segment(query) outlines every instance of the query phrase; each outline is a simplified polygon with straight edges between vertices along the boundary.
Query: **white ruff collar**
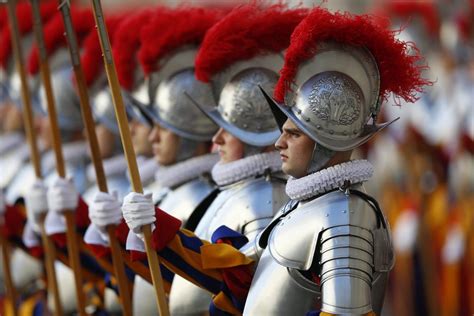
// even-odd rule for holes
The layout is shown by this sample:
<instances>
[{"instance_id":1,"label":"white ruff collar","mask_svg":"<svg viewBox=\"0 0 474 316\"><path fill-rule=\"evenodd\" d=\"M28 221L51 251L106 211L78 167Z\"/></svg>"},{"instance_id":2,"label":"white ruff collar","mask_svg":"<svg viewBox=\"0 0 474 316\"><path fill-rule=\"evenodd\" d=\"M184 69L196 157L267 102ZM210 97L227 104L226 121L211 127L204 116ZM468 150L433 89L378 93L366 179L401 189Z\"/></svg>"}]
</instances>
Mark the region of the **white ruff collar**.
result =
<instances>
[{"instance_id":1,"label":"white ruff collar","mask_svg":"<svg viewBox=\"0 0 474 316\"><path fill-rule=\"evenodd\" d=\"M337 188L343 186L345 181L350 181L351 184L361 183L370 179L373 174L373 167L371 163L366 160L353 160L333 166L327 168L298 179L292 178L289 179L286 185L286 193L292 200L304 200Z\"/></svg>"},{"instance_id":2,"label":"white ruff collar","mask_svg":"<svg viewBox=\"0 0 474 316\"><path fill-rule=\"evenodd\" d=\"M137 156L137 161L140 177L141 180L144 185L149 183L153 181L154 179L155 172L158 170L159 166L158 162L157 162L154 157L150 158L143 156ZM130 181L129 173L127 170L127 179L129 179Z\"/></svg>"},{"instance_id":3,"label":"white ruff collar","mask_svg":"<svg viewBox=\"0 0 474 316\"><path fill-rule=\"evenodd\" d=\"M15 133L9 133L4 135L0 135L0 153L4 153L8 151L25 142L25 140L21 133L17 132L13 132Z\"/></svg>"},{"instance_id":4,"label":"white ruff collar","mask_svg":"<svg viewBox=\"0 0 474 316\"><path fill-rule=\"evenodd\" d=\"M155 174L155 180L159 183L160 187L167 187L171 188L194 179L207 172L210 172L212 168L217 162L219 158L217 154L208 154L203 156L194 157L170 166L160 166Z\"/></svg>"},{"instance_id":5,"label":"white ruff collar","mask_svg":"<svg viewBox=\"0 0 474 316\"><path fill-rule=\"evenodd\" d=\"M63 156L65 163L74 166L84 162L88 160L87 147L87 143L84 141L76 141L78 142L67 143L62 145ZM55 155L53 150L49 150L48 152L43 155L42 162L42 168L43 174L47 174L56 167L56 162Z\"/></svg>"},{"instance_id":6,"label":"white ruff collar","mask_svg":"<svg viewBox=\"0 0 474 316\"><path fill-rule=\"evenodd\" d=\"M274 172L281 171L282 165L280 154L274 150L273 152L257 154L228 163L217 163L212 170L212 175L213 179L219 186L223 186L231 184L247 178L263 175L267 171Z\"/></svg>"},{"instance_id":7,"label":"white ruff collar","mask_svg":"<svg viewBox=\"0 0 474 316\"><path fill-rule=\"evenodd\" d=\"M105 177L121 176L125 176L127 169L127 165L126 160L124 155L121 154L107 159L102 160ZM92 163L87 166L87 179L92 182L96 182L96 174L94 165Z\"/></svg>"}]
</instances>

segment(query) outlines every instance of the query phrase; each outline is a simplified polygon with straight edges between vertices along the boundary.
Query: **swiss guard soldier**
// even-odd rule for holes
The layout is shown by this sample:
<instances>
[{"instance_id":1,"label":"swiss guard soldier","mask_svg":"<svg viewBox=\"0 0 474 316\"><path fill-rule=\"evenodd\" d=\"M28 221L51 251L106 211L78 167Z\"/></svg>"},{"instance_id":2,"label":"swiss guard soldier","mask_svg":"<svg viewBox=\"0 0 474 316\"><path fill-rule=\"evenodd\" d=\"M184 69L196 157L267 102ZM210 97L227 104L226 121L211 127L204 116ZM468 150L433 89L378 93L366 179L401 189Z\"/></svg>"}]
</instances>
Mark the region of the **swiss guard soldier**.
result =
<instances>
[{"instance_id":1,"label":"swiss guard soldier","mask_svg":"<svg viewBox=\"0 0 474 316\"><path fill-rule=\"evenodd\" d=\"M4 209L1 215L2 221L0 227L1 233L8 242L17 247L12 249L10 266L15 268L10 271L15 288L21 295L21 302L10 302L10 306L21 311L32 307L42 310L42 305L37 279L42 275L41 262L21 249L26 250L21 238L26 221L26 212L24 206L25 189L35 181L29 158L30 154L28 146L25 142L22 112L21 89L20 79L14 64L12 37L6 8L0 11L1 20L0 25L0 101L2 109L2 133L0 155L0 166L2 173L0 180L0 209ZM16 14L21 38L20 43L24 52L31 48L33 41L33 36L31 20L32 8L29 2L20 2L16 7ZM55 15L57 5L51 1L40 4L40 14L44 24ZM9 189L14 182L22 183L23 187L17 186L13 189ZM39 110L36 106L33 110Z\"/></svg>"},{"instance_id":2,"label":"swiss guard soldier","mask_svg":"<svg viewBox=\"0 0 474 316\"><path fill-rule=\"evenodd\" d=\"M278 78L277 73L283 62L281 50L285 48L293 29L305 14L306 10L286 10L282 7L260 8L254 4L234 9L207 33L196 59L196 76L202 81L211 83L215 95L219 99L217 108L206 109L204 104L198 100L194 100L197 106L221 128L214 136L213 141L220 155L220 162L212 169L212 176L221 191L197 225L194 231L201 238L210 239L215 230L224 225L242 234L244 238L253 239L270 221L273 216L288 199L283 190L285 179L281 171L281 161L273 146L280 132L263 96L258 89L258 84L272 90ZM175 277L170 295L170 310L173 315L201 315L208 311L211 298L208 293L180 277ZM284 39L274 48L258 42L263 41L274 44L275 38L261 35L277 24ZM227 230L221 230L220 234L225 237ZM192 225L184 225L188 229L194 229ZM238 35L245 34L245 38Z\"/></svg>"},{"instance_id":3,"label":"swiss guard soldier","mask_svg":"<svg viewBox=\"0 0 474 316\"><path fill-rule=\"evenodd\" d=\"M112 48L119 81L122 89L127 112L129 116L130 129L132 141L137 158L137 162L142 183L146 191L149 191L148 186L155 181L155 173L159 166L159 164L153 156L152 146L148 138L154 123L150 118L142 116L137 108L132 104L139 103L146 106L150 104L149 96L143 70L139 64L137 55L140 48L140 34L143 27L148 24L155 10L163 10L159 7L157 8L151 8L139 9L126 17L123 20L118 26L116 31L112 39Z\"/></svg>"},{"instance_id":4,"label":"swiss guard soldier","mask_svg":"<svg viewBox=\"0 0 474 316\"><path fill-rule=\"evenodd\" d=\"M115 192L120 201L128 190L130 185L126 175L126 162L123 154L118 126L116 120L111 96L108 90L107 82L103 64L98 35L96 30L92 29L85 39L82 46L81 63L88 88L91 106L95 121L95 129L99 146L99 150L103 165L105 175L110 192ZM86 175L89 183L91 184L83 194L83 198L88 205L99 199L104 198L98 187L94 166L92 163L87 166ZM107 28L112 38L120 23L124 17L121 13L106 18Z\"/></svg>"},{"instance_id":5,"label":"swiss guard soldier","mask_svg":"<svg viewBox=\"0 0 474 316\"><path fill-rule=\"evenodd\" d=\"M164 206L185 222L196 207L214 191L213 183L210 179L210 173L218 158L216 154L210 153L212 136L218 127L198 109L192 103L181 91L185 91L212 107L213 98L210 86L195 80L193 66L198 46L207 30L222 16L221 10L191 8L187 7L174 10L159 7L151 11L152 15L148 17L148 11L140 12L123 22L121 29L137 23L144 24L141 29L141 44L126 48L133 51L137 46L141 47L138 53L145 74L149 79L145 82L142 77L132 78L141 75L136 69L126 74L131 77L121 79L136 81L136 89L126 92L126 99L135 108L131 114L154 124L149 139L152 144L155 158L160 165L155 175L157 185L148 186L145 190L153 189L154 201ZM137 275L134 286L134 311L138 314L150 314L158 313L153 301L143 302L143 297L152 296L155 289L147 282ZM90 211L92 221L99 228L104 228L113 217L107 214L121 214L120 205L110 200L91 205ZM143 242L131 233L128 246L139 259L143 258L144 247ZM118 69L125 63L135 59L135 55L129 55L130 51L114 51L119 58ZM134 42L128 28L126 37L119 29L116 37L124 37L125 42ZM147 99L140 96L141 80L146 84L145 91L151 91ZM171 282L173 273L163 271L166 281Z\"/></svg>"},{"instance_id":6,"label":"swiss guard soldier","mask_svg":"<svg viewBox=\"0 0 474 316\"><path fill-rule=\"evenodd\" d=\"M287 10L279 6L263 9L253 5L236 8L208 31L197 56L195 67L199 76L212 85L214 96L219 96L219 106L215 108L208 108L208 104L189 94L193 102L221 128L214 136L213 140L220 154L220 162L212 169L212 175L221 191L205 212L201 220L194 222L188 221L184 227L195 230L197 234L204 238L210 238L213 231L220 226L225 224L252 239L266 226L279 208L286 202L287 198L283 191L285 180L281 173L281 160L272 147L280 133L265 99L258 89L258 84L272 89L278 78L277 72L283 62L281 51L288 45L290 34L305 14L305 10ZM181 278L173 281L170 297L170 306L172 314L201 314L209 309L210 296ZM269 30L278 25L281 30L280 41L269 34ZM263 45L258 41L267 41ZM223 229L222 234L228 233Z\"/></svg>"},{"instance_id":7,"label":"swiss guard soldier","mask_svg":"<svg viewBox=\"0 0 474 316\"><path fill-rule=\"evenodd\" d=\"M45 46L49 56L52 83L66 171L68 179L58 177L54 170L55 160L52 151L47 161L51 165L43 180L37 180L26 196L26 202L29 213L28 220L27 232L24 236L25 243L28 242L29 247L40 246L37 221L38 215L47 212L45 224L46 233L51 237L59 251L66 255L66 224L62 213L63 209L75 211L75 223L78 233L83 234L90 223L87 204L79 196L87 189L86 169L89 159L87 152L87 144L84 138L82 118L79 101L72 78L72 71L69 53L66 48L66 40L64 36L64 27L61 14L57 13L44 27ZM76 301L73 273L69 268L57 261L55 265L59 281L58 284L64 312L73 312L76 307ZM72 7L71 11L73 26L78 38L81 43L93 28L94 22L92 11ZM90 256L81 256L82 266L85 277L101 277L104 272ZM47 146L52 146L51 126L48 118L45 116L39 119L39 134ZM39 67L38 51L36 46L31 52L29 62L29 71L31 75L38 75ZM47 113L45 92L43 88L39 87L38 92L40 103L43 110L43 115Z\"/></svg>"},{"instance_id":8,"label":"swiss guard soldier","mask_svg":"<svg viewBox=\"0 0 474 316\"><path fill-rule=\"evenodd\" d=\"M283 171L291 176L285 189L291 200L257 238L251 241L238 252L223 244L227 239L214 236L215 244L200 240L189 232L178 229L180 223L159 210L151 217L150 203L136 202L126 198L123 206L124 216L131 227L136 229L141 225L153 223L156 227L153 233L155 247L163 262L177 273L187 276L183 268L190 264L211 280L187 278L209 289L221 287L221 292L215 291L214 304L227 312L236 313L240 309L246 315L303 315L312 311L320 311L324 314L380 314L388 274L394 262L389 226L375 199L364 193L362 184L372 176L372 167L367 160L350 160L352 150L365 142L388 123L377 125L376 120L380 102L391 94L409 101L416 101L416 95L428 81L421 77L420 56L408 54L407 43L396 40L393 33L374 22L370 16L354 16L347 13L333 13L317 7L295 28L285 57L285 64L275 91L275 99L266 97L283 132L276 144L283 162ZM225 261L226 267L216 265L216 260ZM257 263L256 271L251 270L252 260Z\"/></svg>"}]
</instances>

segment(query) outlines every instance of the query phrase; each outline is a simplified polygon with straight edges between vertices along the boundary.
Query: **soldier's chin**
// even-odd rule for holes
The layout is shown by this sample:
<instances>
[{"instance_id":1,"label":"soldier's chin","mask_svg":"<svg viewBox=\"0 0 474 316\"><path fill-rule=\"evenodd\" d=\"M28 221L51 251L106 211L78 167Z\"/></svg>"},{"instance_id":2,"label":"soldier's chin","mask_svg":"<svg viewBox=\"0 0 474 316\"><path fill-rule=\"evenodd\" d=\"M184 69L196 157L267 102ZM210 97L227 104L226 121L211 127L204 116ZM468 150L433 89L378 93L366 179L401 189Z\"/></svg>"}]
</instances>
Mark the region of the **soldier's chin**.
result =
<instances>
[{"instance_id":1,"label":"soldier's chin","mask_svg":"<svg viewBox=\"0 0 474 316\"><path fill-rule=\"evenodd\" d=\"M297 167L293 166L288 162L282 162L282 170L285 174L290 176L294 178L300 178L306 175L307 174L303 174Z\"/></svg>"}]
</instances>

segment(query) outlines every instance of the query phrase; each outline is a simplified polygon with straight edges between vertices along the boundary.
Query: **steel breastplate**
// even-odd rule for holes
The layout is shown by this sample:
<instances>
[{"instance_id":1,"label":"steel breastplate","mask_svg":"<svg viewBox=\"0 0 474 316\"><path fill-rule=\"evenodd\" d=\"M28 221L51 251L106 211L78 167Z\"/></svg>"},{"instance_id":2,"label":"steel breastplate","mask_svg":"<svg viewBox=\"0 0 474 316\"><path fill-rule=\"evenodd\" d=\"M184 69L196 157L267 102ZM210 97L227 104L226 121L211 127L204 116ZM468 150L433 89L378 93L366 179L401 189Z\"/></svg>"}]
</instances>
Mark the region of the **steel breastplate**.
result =
<instances>
[{"instance_id":1,"label":"steel breastplate","mask_svg":"<svg viewBox=\"0 0 474 316\"><path fill-rule=\"evenodd\" d=\"M182 221L182 225L184 226L187 220L199 203L203 200L213 191L213 187L210 182L203 178L198 178L185 183L175 189L176 190L169 191L159 203L159 207ZM154 288L144 280L135 283L134 298L134 308L137 315L147 315L158 314L158 310L156 305L154 302L145 304L142 307L141 300L145 297L152 297L154 294ZM175 275L173 282L174 285L179 275ZM180 297L179 301L182 302L187 297ZM191 285L193 285L184 279L182 280ZM209 301L206 296L207 304Z\"/></svg>"},{"instance_id":2,"label":"steel breastplate","mask_svg":"<svg viewBox=\"0 0 474 316\"><path fill-rule=\"evenodd\" d=\"M182 226L184 226L187 220L197 206L213 189L211 183L203 178L198 178L183 184L171 191L163 198L159 204L159 207L175 217L182 221Z\"/></svg>"},{"instance_id":3,"label":"steel breastplate","mask_svg":"<svg viewBox=\"0 0 474 316\"><path fill-rule=\"evenodd\" d=\"M284 190L284 183L279 181L267 180L263 177L241 181L232 185L226 186L219 194L206 212L199 224L196 228L195 233L202 239L210 240L213 233L218 227L225 225L232 229L245 235L250 239L254 238L271 220L274 215L287 200ZM170 295L170 310L172 315L202 315L202 313L208 311L211 295L207 292L199 288L182 278L176 275L173 281L172 289Z\"/></svg>"},{"instance_id":4,"label":"steel breastplate","mask_svg":"<svg viewBox=\"0 0 474 316\"><path fill-rule=\"evenodd\" d=\"M130 190L130 184L128 180L125 175L121 176L115 175L117 176L108 176L106 180L107 180L107 185L109 193L117 192L119 201L122 201L124 197ZM95 183L87 189L82 196L86 204L90 205L95 194L99 192L99 186Z\"/></svg>"},{"instance_id":5,"label":"steel breastplate","mask_svg":"<svg viewBox=\"0 0 474 316\"><path fill-rule=\"evenodd\" d=\"M393 257L383 249L391 246L389 228L378 227L376 217L373 211L364 200L352 195L347 196L339 191L334 191L300 205L293 211L281 218L270 233L267 247L263 252L256 270L244 310L244 315L304 315L309 311L319 309L321 305L321 290L319 285L306 278L300 271L312 271L316 276L321 268L318 263L320 250L319 243L322 231L332 231L327 228L350 227L354 229L365 229L373 234L375 245L373 277L371 291L372 295L372 308L377 314L381 311L388 272L393 264ZM350 253L335 254L342 260L344 255L350 255ZM380 255L388 257L380 259Z\"/></svg>"},{"instance_id":6,"label":"steel breastplate","mask_svg":"<svg viewBox=\"0 0 474 316\"><path fill-rule=\"evenodd\" d=\"M24 167L29 158L28 146L26 144L22 144L16 148L11 149L5 152L1 153L0 158L0 165L2 168L2 177L0 177L0 188L4 189L8 187L8 186L15 177L22 167Z\"/></svg>"}]
</instances>

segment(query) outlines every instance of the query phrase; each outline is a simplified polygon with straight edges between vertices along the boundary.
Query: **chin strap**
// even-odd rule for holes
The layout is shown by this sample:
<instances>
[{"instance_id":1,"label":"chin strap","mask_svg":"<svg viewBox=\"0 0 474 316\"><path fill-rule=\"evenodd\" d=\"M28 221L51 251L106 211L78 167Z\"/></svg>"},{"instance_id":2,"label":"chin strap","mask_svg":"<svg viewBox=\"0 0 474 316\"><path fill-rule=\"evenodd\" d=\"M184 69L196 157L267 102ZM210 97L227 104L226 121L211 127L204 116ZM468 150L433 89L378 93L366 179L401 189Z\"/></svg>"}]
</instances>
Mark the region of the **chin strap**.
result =
<instances>
[{"instance_id":1,"label":"chin strap","mask_svg":"<svg viewBox=\"0 0 474 316\"><path fill-rule=\"evenodd\" d=\"M316 172L320 170L333 158L336 153L336 152L327 148L322 146L322 145L315 143L311 160L311 162L308 168L308 172L306 173L310 174Z\"/></svg>"}]
</instances>

